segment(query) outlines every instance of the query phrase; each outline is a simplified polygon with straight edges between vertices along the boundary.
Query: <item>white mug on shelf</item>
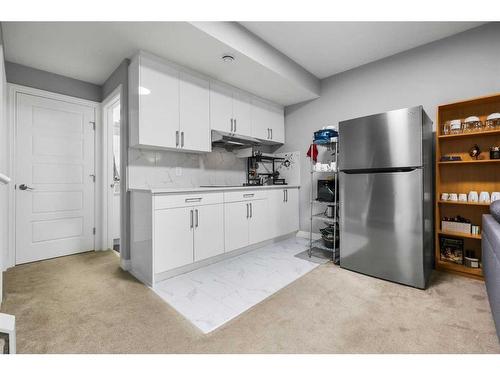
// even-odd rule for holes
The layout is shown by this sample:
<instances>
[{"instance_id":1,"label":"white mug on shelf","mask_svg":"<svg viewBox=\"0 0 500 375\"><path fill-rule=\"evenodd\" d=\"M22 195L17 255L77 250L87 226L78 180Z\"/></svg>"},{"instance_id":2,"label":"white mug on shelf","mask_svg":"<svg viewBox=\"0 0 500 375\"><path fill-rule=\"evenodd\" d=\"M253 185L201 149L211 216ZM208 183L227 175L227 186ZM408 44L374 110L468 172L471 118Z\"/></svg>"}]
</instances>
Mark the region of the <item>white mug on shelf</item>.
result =
<instances>
[{"instance_id":1,"label":"white mug on shelf","mask_svg":"<svg viewBox=\"0 0 500 375\"><path fill-rule=\"evenodd\" d=\"M479 202L482 203L490 203L490 196L488 192L483 191L483 192L480 193L479 198Z\"/></svg>"},{"instance_id":2,"label":"white mug on shelf","mask_svg":"<svg viewBox=\"0 0 500 375\"><path fill-rule=\"evenodd\" d=\"M450 193L449 196L449 200L452 201L458 201L458 195L455 193Z\"/></svg>"},{"instance_id":3,"label":"white mug on shelf","mask_svg":"<svg viewBox=\"0 0 500 375\"><path fill-rule=\"evenodd\" d=\"M470 191L468 195L468 201L471 202L475 203L478 202L479 199L477 191Z\"/></svg>"},{"instance_id":4,"label":"white mug on shelf","mask_svg":"<svg viewBox=\"0 0 500 375\"><path fill-rule=\"evenodd\" d=\"M492 192L491 195L491 202L493 202L497 200L500 200L500 192Z\"/></svg>"},{"instance_id":5,"label":"white mug on shelf","mask_svg":"<svg viewBox=\"0 0 500 375\"><path fill-rule=\"evenodd\" d=\"M449 198L449 194L447 193L442 193L441 196L441 200L443 201L447 201Z\"/></svg>"},{"instance_id":6,"label":"white mug on shelf","mask_svg":"<svg viewBox=\"0 0 500 375\"><path fill-rule=\"evenodd\" d=\"M463 193L461 193L460 195L459 193L458 200L460 202L467 202L467 194Z\"/></svg>"}]
</instances>

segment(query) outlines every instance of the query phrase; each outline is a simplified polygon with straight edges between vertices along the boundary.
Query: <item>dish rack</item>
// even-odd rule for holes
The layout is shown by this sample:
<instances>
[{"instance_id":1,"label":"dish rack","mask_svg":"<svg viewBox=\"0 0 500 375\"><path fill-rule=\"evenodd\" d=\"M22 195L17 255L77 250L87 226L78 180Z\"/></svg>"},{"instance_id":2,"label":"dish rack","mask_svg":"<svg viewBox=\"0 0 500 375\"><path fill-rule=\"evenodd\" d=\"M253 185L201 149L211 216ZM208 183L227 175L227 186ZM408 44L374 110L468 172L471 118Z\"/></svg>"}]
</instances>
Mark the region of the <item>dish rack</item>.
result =
<instances>
[{"instance_id":1,"label":"dish rack","mask_svg":"<svg viewBox=\"0 0 500 375\"><path fill-rule=\"evenodd\" d=\"M310 222L309 245L308 253L309 257L315 256L315 257L331 259L335 264L339 264L340 253L339 244L339 232L338 227L339 223L338 178L338 135L335 131L335 136L326 141L323 138L321 141L313 140L313 142L318 148L318 154L323 154L328 155L327 165L333 165L336 167L323 170L318 170L312 157L311 158L310 172L311 178L310 213ZM334 182L334 202L318 200L315 193L317 189L315 189L319 177L324 178L331 177ZM314 235L313 231L315 222L321 221L326 227L320 229L321 234L321 238L317 239L313 239ZM328 210L328 206L333 206L333 215L327 215Z\"/></svg>"}]
</instances>

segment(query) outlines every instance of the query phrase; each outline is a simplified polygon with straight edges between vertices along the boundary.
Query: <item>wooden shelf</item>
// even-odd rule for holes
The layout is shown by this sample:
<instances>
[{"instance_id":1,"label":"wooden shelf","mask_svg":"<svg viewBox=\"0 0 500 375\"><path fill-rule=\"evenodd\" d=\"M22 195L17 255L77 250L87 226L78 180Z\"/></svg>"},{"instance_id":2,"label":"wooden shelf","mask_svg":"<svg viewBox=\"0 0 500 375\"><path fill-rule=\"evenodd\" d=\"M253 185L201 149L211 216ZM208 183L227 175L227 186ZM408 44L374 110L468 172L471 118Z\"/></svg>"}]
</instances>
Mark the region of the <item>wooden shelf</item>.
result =
<instances>
[{"instance_id":1,"label":"wooden shelf","mask_svg":"<svg viewBox=\"0 0 500 375\"><path fill-rule=\"evenodd\" d=\"M438 163L439 165L454 164L483 164L500 163L500 159L484 159L480 160L471 160L451 161L439 161Z\"/></svg>"},{"instance_id":2,"label":"wooden shelf","mask_svg":"<svg viewBox=\"0 0 500 375\"><path fill-rule=\"evenodd\" d=\"M500 129L497 129L493 130L475 132L470 132L457 134L441 135L438 136L438 139L447 139L464 138L481 136L488 135L500 135Z\"/></svg>"},{"instance_id":3,"label":"wooden shelf","mask_svg":"<svg viewBox=\"0 0 500 375\"><path fill-rule=\"evenodd\" d=\"M477 240L481 240L481 235L469 234L465 233L457 232L446 231L438 230L438 234L455 237L465 238Z\"/></svg>"},{"instance_id":4,"label":"wooden shelf","mask_svg":"<svg viewBox=\"0 0 500 375\"><path fill-rule=\"evenodd\" d=\"M483 279L483 273L481 268L470 268L463 265L443 261L439 259L436 262L436 268L439 270L443 270L459 274L461 275L478 279Z\"/></svg>"},{"instance_id":5,"label":"wooden shelf","mask_svg":"<svg viewBox=\"0 0 500 375\"><path fill-rule=\"evenodd\" d=\"M441 204L457 205L470 206L474 206L489 207L490 203L469 202L451 201L445 201L439 200L438 203Z\"/></svg>"},{"instance_id":6,"label":"wooden shelf","mask_svg":"<svg viewBox=\"0 0 500 375\"><path fill-rule=\"evenodd\" d=\"M435 185L436 195L434 228L435 238L435 264L437 269L482 280L482 270L442 261L440 257L440 237L447 236L464 239L464 255L466 250L471 250L481 262L481 254L482 236L456 232L446 232L441 230L441 221L443 217L451 217L459 215L468 218L472 223L480 225L482 218L490 204L450 201L440 201L440 192L500 191L500 160L495 159L490 160L488 151L491 146L500 144L500 129L487 130L457 134L442 135L443 125L448 121L458 119L462 120L470 116L476 116L484 123L489 115L500 111L500 93L484 96L438 106L436 123L438 128L435 135ZM473 160L469 155L469 150L476 143L482 151L479 160ZM451 155L460 156L462 160L458 161L441 161L440 157L444 155ZM454 167L443 165L455 165Z\"/></svg>"}]
</instances>

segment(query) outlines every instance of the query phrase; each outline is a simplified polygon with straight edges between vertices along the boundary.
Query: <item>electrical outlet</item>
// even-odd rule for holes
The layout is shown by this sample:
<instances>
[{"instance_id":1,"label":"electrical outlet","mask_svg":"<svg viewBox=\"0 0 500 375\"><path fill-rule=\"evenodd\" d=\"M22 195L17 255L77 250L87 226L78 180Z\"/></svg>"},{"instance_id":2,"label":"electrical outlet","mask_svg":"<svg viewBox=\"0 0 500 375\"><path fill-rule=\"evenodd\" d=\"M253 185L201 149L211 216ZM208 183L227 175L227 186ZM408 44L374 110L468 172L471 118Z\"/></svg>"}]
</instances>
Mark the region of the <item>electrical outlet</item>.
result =
<instances>
[{"instance_id":1,"label":"electrical outlet","mask_svg":"<svg viewBox=\"0 0 500 375\"><path fill-rule=\"evenodd\" d=\"M180 167L176 167L175 170L175 175L178 177L182 176L182 168Z\"/></svg>"}]
</instances>

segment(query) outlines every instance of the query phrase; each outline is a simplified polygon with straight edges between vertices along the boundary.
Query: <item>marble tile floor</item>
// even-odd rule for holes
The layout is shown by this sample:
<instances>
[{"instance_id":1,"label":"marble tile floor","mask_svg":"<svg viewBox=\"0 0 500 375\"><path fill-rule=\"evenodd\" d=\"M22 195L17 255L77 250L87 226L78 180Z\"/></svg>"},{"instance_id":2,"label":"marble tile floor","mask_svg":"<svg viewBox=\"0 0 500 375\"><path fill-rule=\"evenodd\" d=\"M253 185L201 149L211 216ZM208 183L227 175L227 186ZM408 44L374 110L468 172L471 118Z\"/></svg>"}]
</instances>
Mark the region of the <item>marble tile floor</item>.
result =
<instances>
[{"instance_id":1,"label":"marble tile floor","mask_svg":"<svg viewBox=\"0 0 500 375\"><path fill-rule=\"evenodd\" d=\"M257 249L233 258L228 259L157 283L153 289L158 295L204 333L208 333L223 325L315 268L320 264L295 257L296 254L306 249L309 243L307 239L293 237Z\"/></svg>"}]
</instances>

